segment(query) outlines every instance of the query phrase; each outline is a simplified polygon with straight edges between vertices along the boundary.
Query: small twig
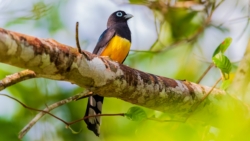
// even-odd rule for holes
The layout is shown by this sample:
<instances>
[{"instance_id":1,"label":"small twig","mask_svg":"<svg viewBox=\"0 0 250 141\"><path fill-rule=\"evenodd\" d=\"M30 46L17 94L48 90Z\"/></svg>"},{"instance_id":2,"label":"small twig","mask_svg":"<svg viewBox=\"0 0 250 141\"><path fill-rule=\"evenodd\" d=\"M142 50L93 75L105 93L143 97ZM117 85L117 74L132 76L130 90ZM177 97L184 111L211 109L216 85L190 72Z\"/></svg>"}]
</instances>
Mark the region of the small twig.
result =
<instances>
[{"instance_id":1,"label":"small twig","mask_svg":"<svg viewBox=\"0 0 250 141\"><path fill-rule=\"evenodd\" d=\"M247 22L249 18L248 14L247 16L238 17L224 22L215 27L225 26L224 25L228 24L232 24L237 23L242 21L240 20L247 20Z\"/></svg>"},{"instance_id":2,"label":"small twig","mask_svg":"<svg viewBox=\"0 0 250 141\"><path fill-rule=\"evenodd\" d=\"M89 118L93 117L106 116L123 116L126 114L122 113L117 113L119 114L100 114L88 116L86 116L82 118L68 123L68 127L69 126L76 123Z\"/></svg>"},{"instance_id":3,"label":"small twig","mask_svg":"<svg viewBox=\"0 0 250 141\"><path fill-rule=\"evenodd\" d=\"M193 113L202 102L206 99L216 86L221 80L223 78L220 77L215 83L209 91L209 92L205 94L203 98L195 105L194 104L193 108L190 109L190 114L186 117L185 121L187 121L187 120Z\"/></svg>"},{"instance_id":4,"label":"small twig","mask_svg":"<svg viewBox=\"0 0 250 141\"><path fill-rule=\"evenodd\" d=\"M223 78L220 77L209 91L207 94L205 94L203 98L195 105L190 109L190 113L183 122L186 122L193 113L197 108L209 95L216 86L221 80Z\"/></svg>"},{"instance_id":5,"label":"small twig","mask_svg":"<svg viewBox=\"0 0 250 141\"><path fill-rule=\"evenodd\" d=\"M240 34L240 35L235 39L240 40L244 34L245 32L246 34L245 30L246 32L249 26L249 20L247 20L247 22L245 26L244 27L244 28Z\"/></svg>"},{"instance_id":6,"label":"small twig","mask_svg":"<svg viewBox=\"0 0 250 141\"><path fill-rule=\"evenodd\" d=\"M76 22L76 35L75 33L76 37L75 35L76 45L79 53L84 55L87 59L88 60L90 60L89 56L84 52L81 50L81 48L79 40L79 33L78 35L79 31L78 33L79 22Z\"/></svg>"},{"instance_id":7,"label":"small twig","mask_svg":"<svg viewBox=\"0 0 250 141\"><path fill-rule=\"evenodd\" d=\"M221 0L217 5L215 5L214 9L218 8L225 0Z\"/></svg>"},{"instance_id":8,"label":"small twig","mask_svg":"<svg viewBox=\"0 0 250 141\"><path fill-rule=\"evenodd\" d=\"M158 43L162 46L167 46L165 45L161 42L160 37L162 25L162 21L158 21L161 22L159 24L159 28L158 30L157 21L157 16L155 11L153 11L154 16L154 20L155 30L157 35L157 39L156 40L153 44L153 46L152 44L149 50L152 50L157 43Z\"/></svg>"},{"instance_id":9,"label":"small twig","mask_svg":"<svg viewBox=\"0 0 250 141\"><path fill-rule=\"evenodd\" d=\"M211 63L202 75L198 80L197 83L198 85L204 77L208 72L214 65L215 64Z\"/></svg>"},{"instance_id":10,"label":"small twig","mask_svg":"<svg viewBox=\"0 0 250 141\"><path fill-rule=\"evenodd\" d=\"M23 138L23 137L31 128L31 127L35 125L37 121L41 118L46 114L48 114L52 116L61 121L68 126L70 125L69 123L49 113L49 111L50 111L58 107L73 101L77 100L78 98L86 96L86 97L92 95L92 92L90 95L88 91L85 91L85 92L78 94L68 98L55 103L48 106L43 110L34 110L36 111L40 111L40 113L39 113L24 127L20 132L18 138L19 136L19 139ZM13 99L17 101L26 108L27 106L22 103L19 101L15 99ZM27 108L32 110L34 109L32 108Z\"/></svg>"},{"instance_id":11,"label":"small twig","mask_svg":"<svg viewBox=\"0 0 250 141\"><path fill-rule=\"evenodd\" d=\"M163 120L155 118L147 118L147 120L151 120L159 122L179 122L184 123L186 121L184 120Z\"/></svg>"},{"instance_id":12,"label":"small twig","mask_svg":"<svg viewBox=\"0 0 250 141\"><path fill-rule=\"evenodd\" d=\"M67 122L52 114L47 111L43 110L36 109L28 106L23 103L19 100L6 94L0 94L1 96L5 96L9 98L14 100L20 104L25 108L30 110L42 112L42 113L51 115L53 117L61 121L67 125L68 123ZM28 130L25 131L27 131L32 127L31 125L29 129L27 126L26 126ZM20 140L22 137L23 137L22 135L20 139L20 137L19 135Z\"/></svg>"},{"instance_id":13,"label":"small twig","mask_svg":"<svg viewBox=\"0 0 250 141\"><path fill-rule=\"evenodd\" d=\"M73 101L77 101L85 98L91 96L95 94L93 92L89 92L87 93L89 94L80 96Z\"/></svg>"},{"instance_id":14,"label":"small twig","mask_svg":"<svg viewBox=\"0 0 250 141\"><path fill-rule=\"evenodd\" d=\"M216 86L222 79L223 78L219 78L216 82L212 87L208 93L204 95L204 96L198 104L197 106L209 96L209 95Z\"/></svg>"},{"instance_id":15,"label":"small twig","mask_svg":"<svg viewBox=\"0 0 250 141\"><path fill-rule=\"evenodd\" d=\"M28 70L23 70L23 71L9 75L4 78L5 79L0 80L0 91L10 86L22 81L36 77L36 75L34 71Z\"/></svg>"},{"instance_id":16,"label":"small twig","mask_svg":"<svg viewBox=\"0 0 250 141\"><path fill-rule=\"evenodd\" d=\"M136 50L132 49L129 51L137 52L150 53L158 53L156 51L146 50Z\"/></svg>"},{"instance_id":17,"label":"small twig","mask_svg":"<svg viewBox=\"0 0 250 141\"><path fill-rule=\"evenodd\" d=\"M219 27L223 25L227 22L228 22L228 21L234 14L237 8L235 8L231 10L226 13L223 19L226 19L222 21L224 22L220 24L219 23ZM235 7L237 7L239 3L239 1L237 0L235 4ZM230 21L231 21L231 20L230 19Z\"/></svg>"},{"instance_id":18,"label":"small twig","mask_svg":"<svg viewBox=\"0 0 250 141\"><path fill-rule=\"evenodd\" d=\"M96 115L86 116L80 119L70 122L68 122L68 126L69 126L76 123L81 121L92 117L105 116L123 116L126 114L124 113L120 113L116 114L100 114ZM151 120L161 122L182 122L182 123L186 121L180 120L163 120L155 118L146 118L147 120Z\"/></svg>"},{"instance_id":19,"label":"small twig","mask_svg":"<svg viewBox=\"0 0 250 141\"><path fill-rule=\"evenodd\" d=\"M19 135L19 139L23 138L23 137L32 127L36 122L46 114L48 114L52 116L66 124L68 127L69 123L65 121L64 121L61 119L55 116L48 112L58 107L68 103L76 100L80 97L84 97L83 96L87 97L93 95L91 94L93 93L89 94L89 91L85 91L85 92L78 94L68 98L55 103L48 106L43 110L37 110L33 108L27 108L29 106L27 106L16 99L15 98L11 98L13 99L20 103L22 106L26 108L32 110L39 111L41 112L37 114L24 128L20 131ZM10 97L9 95L8 97Z\"/></svg>"},{"instance_id":20,"label":"small twig","mask_svg":"<svg viewBox=\"0 0 250 141\"><path fill-rule=\"evenodd\" d=\"M75 39L76 37L76 43L78 50L79 53L82 53L80 45L79 40L78 32L79 22L76 22L76 34Z\"/></svg>"}]
</instances>

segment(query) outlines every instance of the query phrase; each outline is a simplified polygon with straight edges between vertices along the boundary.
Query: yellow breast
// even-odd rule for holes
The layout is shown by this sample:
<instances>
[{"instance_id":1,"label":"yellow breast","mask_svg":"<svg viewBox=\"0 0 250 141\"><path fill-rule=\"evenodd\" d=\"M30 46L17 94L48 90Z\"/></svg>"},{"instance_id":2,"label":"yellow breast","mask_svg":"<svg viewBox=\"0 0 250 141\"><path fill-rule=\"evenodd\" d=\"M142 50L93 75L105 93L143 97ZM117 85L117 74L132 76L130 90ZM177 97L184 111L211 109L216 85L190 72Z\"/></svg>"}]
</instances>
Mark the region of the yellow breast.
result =
<instances>
[{"instance_id":1,"label":"yellow breast","mask_svg":"<svg viewBox=\"0 0 250 141\"><path fill-rule=\"evenodd\" d=\"M109 41L109 42L105 49L103 51L100 55L101 56L107 56L113 60L118 62L121 63L123 62L129 52L131 44L130 45L130 41L124 38L120 37L116 35Z\"/></svg>"}]
</instances>

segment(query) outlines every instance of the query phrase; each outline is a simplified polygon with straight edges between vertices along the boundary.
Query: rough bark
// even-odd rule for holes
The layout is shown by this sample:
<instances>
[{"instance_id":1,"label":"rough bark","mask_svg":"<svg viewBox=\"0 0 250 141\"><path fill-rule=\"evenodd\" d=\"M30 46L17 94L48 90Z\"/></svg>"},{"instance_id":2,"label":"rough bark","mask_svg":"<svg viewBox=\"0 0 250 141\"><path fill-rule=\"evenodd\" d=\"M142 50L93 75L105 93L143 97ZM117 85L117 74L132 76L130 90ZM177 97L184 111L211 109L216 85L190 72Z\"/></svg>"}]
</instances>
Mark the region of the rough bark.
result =
<instances>
[{"instance_id":1,"label":"rough bark","mask_svg":"<svg viewBox=\"0 0 250 141\"><path fill-rule=\"evenodd\" d=\"M23 68L32 70L36 73L37 77L42 77L50 79L66 81L76 84L81 87L84 87L104 97L113 97L121 99L128 102L164 112L172 113L178 116L183 116L187 115L192 107L200 103L202 99L212 88L204 86L186 81L172 79L151 74L127 67L127 66L97 56L85 51L79 53L76 48L61 44L51 39L42 39L10 31L4 29L0 29L0 62ZM221 98L226 93L218 89L213 89L208 98L207 97L208 102L212 102Z\"/></svg>"}]
</instances>

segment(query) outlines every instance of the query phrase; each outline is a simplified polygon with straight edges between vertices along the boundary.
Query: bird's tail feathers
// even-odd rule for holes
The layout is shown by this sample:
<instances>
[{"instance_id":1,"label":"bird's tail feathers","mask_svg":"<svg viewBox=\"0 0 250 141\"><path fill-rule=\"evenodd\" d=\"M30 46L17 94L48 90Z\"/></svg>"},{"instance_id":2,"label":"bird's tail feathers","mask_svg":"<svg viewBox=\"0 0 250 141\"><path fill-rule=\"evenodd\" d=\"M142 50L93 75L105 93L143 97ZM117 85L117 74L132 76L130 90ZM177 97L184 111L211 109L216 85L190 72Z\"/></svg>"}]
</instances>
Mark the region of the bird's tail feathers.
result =
<instances>
[{"instance_id":1,"label":"bird's tail feathers","mask_svg":"<svg viewBox=\"0 0 250 141\"><path fill-rule=\"evenodd\" d=\"M88 103L85 115L84 117L89 116L98 115L96 114L101 114L102 111L103 97L96 95L92 96L91 95L88 99ZM87 125L88 129L92 131L98 136L99 136L100 132L100 128L101 120L100 116L96 116L98 117L91 117L84 120Z\"/></svg>"}]
</instances>

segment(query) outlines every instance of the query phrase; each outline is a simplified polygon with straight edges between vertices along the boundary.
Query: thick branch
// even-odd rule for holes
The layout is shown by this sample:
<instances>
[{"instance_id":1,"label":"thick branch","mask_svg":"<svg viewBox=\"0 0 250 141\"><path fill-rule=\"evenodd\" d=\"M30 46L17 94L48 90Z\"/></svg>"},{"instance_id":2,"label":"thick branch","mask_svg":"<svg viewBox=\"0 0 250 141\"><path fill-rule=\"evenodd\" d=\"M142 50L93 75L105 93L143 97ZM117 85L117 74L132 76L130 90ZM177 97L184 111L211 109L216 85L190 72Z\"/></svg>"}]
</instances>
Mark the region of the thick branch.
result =
<instances>
[{"instance_id":1,"label":"thick branch","mask_svg":"<svg viewBox=\"0 0 250 141\"><path fill-rule=\"evenodd\" d=\"M119 98L128 102L164 112L173 113L176 115L182 116L187 115L190 109L201 101L204 95L209 92L211 88L186 81L176 80L158 76L133 69L115 62L110 61L87 52L83 50L84 55L79 53L76 48L61 44L51 39L42 39L14 32L8 31L4 29L0 29L0 62L27 69L33 70L37 75L37 77L42 77L57 80L69 81L78 85L81 87L85 87L102 96ZM207 100L212 101L215 99L220 99L221 95L225 94L222 90L214 89Z\"/></svg>"},{"instance_id":2,"label":"thick branch","mask_svg":"<svg viewBox=\"0 0 250 141\"><path fill-rule=\"evenodd\" d=\"M238 68L234 79L232 84L229 88L230 93L235 96L241 99L247 103L249 103L250 101L250 82L250 40L249 40L244 56L240 63Z\"/></svg>"}]
</instances>

